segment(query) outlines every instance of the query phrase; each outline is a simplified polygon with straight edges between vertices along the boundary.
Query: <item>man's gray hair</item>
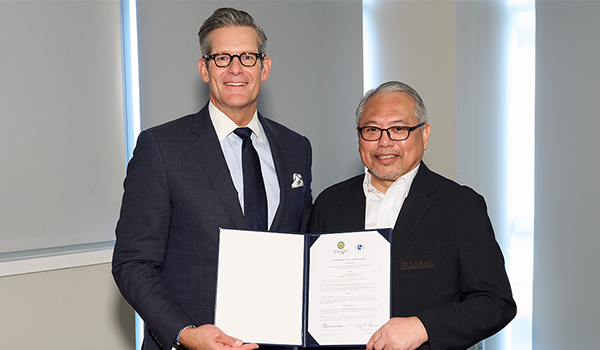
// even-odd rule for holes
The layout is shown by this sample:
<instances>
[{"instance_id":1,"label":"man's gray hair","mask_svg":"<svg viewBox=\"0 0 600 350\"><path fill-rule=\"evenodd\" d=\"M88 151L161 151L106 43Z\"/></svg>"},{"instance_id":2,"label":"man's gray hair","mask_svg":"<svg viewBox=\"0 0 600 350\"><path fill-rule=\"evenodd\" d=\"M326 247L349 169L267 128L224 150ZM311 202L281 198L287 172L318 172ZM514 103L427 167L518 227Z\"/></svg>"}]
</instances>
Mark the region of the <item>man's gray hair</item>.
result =
<instances>
[{"instance_id":1,"label":"man's gray hair","mask_svg":"<svg viewBox=\"0 0 600 350\"><path fill-rule=\"evenodd\" d=\"M367 92L361 100L356 110L356 123L358 127L364 111L364 106L372 97L378 94L384 94L394 92L401 92L406 93L413 99L414 105L414 115L419 121L419 123L428 123L428 118L426 108L419 94L410 86L401 82L395 81L390 81L380 85L377 89L372 89Z\"/></svg>"},{"instance_id":2,"label":"man's gray hair","mask_svg":"<svg viewBox=\"0 0 600 350\"><path fill-rule=\"evenodd\" d=\"M223 7L215 10L213 14L206 19L199 30L198 34L201 52L202 55L212 54L212 44L210 41L209 34L216 29L239 26L242 27L252 27L257 33L258 38L257 45L258 53L265 54L266 56L267 37L263 30L258 26L252 16L245 11L232 8Z\"/></svg>"}]
</instances>

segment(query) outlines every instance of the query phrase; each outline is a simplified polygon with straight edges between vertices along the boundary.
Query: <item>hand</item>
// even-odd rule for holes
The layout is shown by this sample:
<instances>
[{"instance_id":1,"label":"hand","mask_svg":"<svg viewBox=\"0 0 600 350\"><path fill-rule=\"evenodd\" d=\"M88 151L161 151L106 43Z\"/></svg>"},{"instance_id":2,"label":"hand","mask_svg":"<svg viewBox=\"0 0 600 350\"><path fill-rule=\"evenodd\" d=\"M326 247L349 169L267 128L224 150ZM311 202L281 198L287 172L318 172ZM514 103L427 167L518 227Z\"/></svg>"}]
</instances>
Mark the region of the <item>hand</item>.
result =
<instances>
[{"instance_id":1,"label":"hand","mask_svg":"<svg viewBox=\"0 0 600 350\"><path fill-rule=\"evenodd\" d=\"M181 344L189 350L227 350L231 349L240 350L252 350L258 348L258 344L243 344L242 340L230 336L226 334L220 329L213 325L208 324L195 328L187 328L183 330L179 339Z\"/></svg>"},{"instance_id":2,"label":"hand","mask_svg":"<svg viewBox=\"0 0 600 350\"><path fill-rule=\"evenodd\" d=\"M366 350L415 350L428 340L427 332L419 318L414 316L410 317L396 317L392 318L372 335L366 346Z\"/></svg>"}]
</instances>

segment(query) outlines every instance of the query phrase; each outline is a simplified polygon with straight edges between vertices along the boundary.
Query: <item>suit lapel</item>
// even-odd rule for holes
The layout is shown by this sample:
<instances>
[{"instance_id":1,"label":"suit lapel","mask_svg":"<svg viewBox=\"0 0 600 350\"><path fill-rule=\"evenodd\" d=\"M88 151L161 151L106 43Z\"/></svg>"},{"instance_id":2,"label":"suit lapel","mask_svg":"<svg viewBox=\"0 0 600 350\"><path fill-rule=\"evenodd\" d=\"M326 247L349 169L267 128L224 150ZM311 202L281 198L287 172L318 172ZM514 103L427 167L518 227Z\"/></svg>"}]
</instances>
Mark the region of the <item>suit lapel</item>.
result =
<instances>
[{"instance_id":1,"label":"suit lapel","mask_svg":"<svg viewBox=\"0 0 600 350\"><path fill-rule=\"evenodd\" d=\"M427 212L433 203L426 196L435 191L435 186L433 173L426 167L424 163L421 163L419 170L411 186L409 195L406 199L400 212L394 228L394 235L392 241L392 261L395 260L406 243L413 234Z\"/></svg>"},{"instance_id":2,"label":"suit lapel","mask_svg":"<svg viewBox=\"0 0 600 350\"><path fill-rule=\"evenodd\" d=\"M238 195L234 185L213 125L208 114L208 104L195 116L192 131L195 135L191 139L191 144L211 183L230 217L238 229L245 229L246 226L241 207L239 203Z\"/></svg>"},{"instance_id":3,"label":"suit lapel","mask_svg":"<svg viewBox=\"0 0 600 350\"><path fill-rule=\"evenodd\" d=\"M366 199L364 194L363 185L364 175L360 175L356 177L356 181L349 186L349 197L346 203L354 203L354 205L347 206L347 210L343 214L344 229L349 231L358 229L363 230L365 229Z\"/></svg>"},{"instance_id":4,"label":"suit lapel","mask_svg":"<svg viewBox=\"0 0 600 350\"><path fill-rule=\"evenodd\" d=\"M286 210L286 204L291 202L287 199L290 195L292 179L288 177L290 167L287 160L286 153L286 146L280 138L279 134L260 114L258 114L261 125L262 125L269 143L276 172L280 191L280 198L278 207L269 230L274 231L278 230L283 220Z\"/></svg>"}]
</instances>

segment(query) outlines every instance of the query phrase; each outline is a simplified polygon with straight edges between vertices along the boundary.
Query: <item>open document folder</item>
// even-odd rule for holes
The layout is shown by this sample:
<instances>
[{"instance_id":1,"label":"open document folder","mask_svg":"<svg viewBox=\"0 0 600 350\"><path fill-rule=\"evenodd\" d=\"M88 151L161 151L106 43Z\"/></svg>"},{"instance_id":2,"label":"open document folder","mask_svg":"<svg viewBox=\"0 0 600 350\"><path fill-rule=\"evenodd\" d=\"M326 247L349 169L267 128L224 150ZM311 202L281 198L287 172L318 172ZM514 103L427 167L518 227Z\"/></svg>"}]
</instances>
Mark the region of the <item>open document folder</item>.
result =
<instances>
[{"instance_id":1,"label":"open document folder","mask_svg":"<svg viewBox=\"0 0 600 350\"><path fill-rule=\"evenodd\" d=\"M337 233L312 234L282 233L221 229L215 317L215 324L227 334L252 343L298 346L365 345L373 333L390 319L390 271L391 229Z\"/></svg>"}]
</instances>

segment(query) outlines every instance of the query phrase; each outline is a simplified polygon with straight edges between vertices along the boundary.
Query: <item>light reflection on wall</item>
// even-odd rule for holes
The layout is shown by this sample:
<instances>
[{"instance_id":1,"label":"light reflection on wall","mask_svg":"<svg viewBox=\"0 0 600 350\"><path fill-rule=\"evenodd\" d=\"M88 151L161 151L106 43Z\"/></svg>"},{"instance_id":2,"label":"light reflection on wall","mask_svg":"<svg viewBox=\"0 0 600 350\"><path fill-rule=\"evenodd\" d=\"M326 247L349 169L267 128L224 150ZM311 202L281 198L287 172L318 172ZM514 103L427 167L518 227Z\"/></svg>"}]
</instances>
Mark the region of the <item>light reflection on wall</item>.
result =
<instances>
[{"instance_id":1,"label":"light reflection on wall","mask_svg":"<svg viewBox=\"0 0 600 350\"><path fill-rule=\"evenodd\" d=\"M532 350L532 302L533 268L534 208L534 163L535 127L535 1L508 1L511 17L507 89L508 106L506 119L508 132L506 136L507 154L506 178L507 182L507 216L509 232L510 250L510 261L507 269L513 290L513 294L518 306L518 313L515 319L507 328L507 348L513 350Z\"/></svg>"},{"instance_id":2,"label":"light reflection on wall","mask_svg":"<svg viewBox=\"0 0 600 350\"><path fill-rule=\"evenodd\" d=\"M125 119L125 129L127 153L127 161L133 154L133 149L141 128L140 116L139 75L138 45L136 0L121 0L122 36L123 58L123 72Z\"/></svg>"},{"instance_id":3,"label":"light reflection on wall","mask_svg":"<svg viewBox=\"0 0 600 350\"><path fill-rule=\"evenodd\" d=\"M140 111L139 80L138 40L137 25L137 13L135 0L121 0L121 4L123 63L123 68L125 131L126 138L125 142L127 151L127 162L133 155L133 151L136 141L141 129ZM141 349L144 331L144 323L139 315L135 312L135 349Z\"/></svg>"},{"instance_id":4,"label":"light reflection on wall","mask_svg":"<svg viewBox=\"0 0 600 350\"><path fill-rule=\"evenodd\" d=\"M378 0L364 0L363 3L363 82L364 86L363 89L365 93L371 89L377 87L377 83L375 77L380 76L377 70L377 66L372 58L372 53L377 52L376 48L378 47L377 35L375 35L375 29L374 22L376 19L373 15L371 10L377 5Z\"/></svg>"}]
</instances>

